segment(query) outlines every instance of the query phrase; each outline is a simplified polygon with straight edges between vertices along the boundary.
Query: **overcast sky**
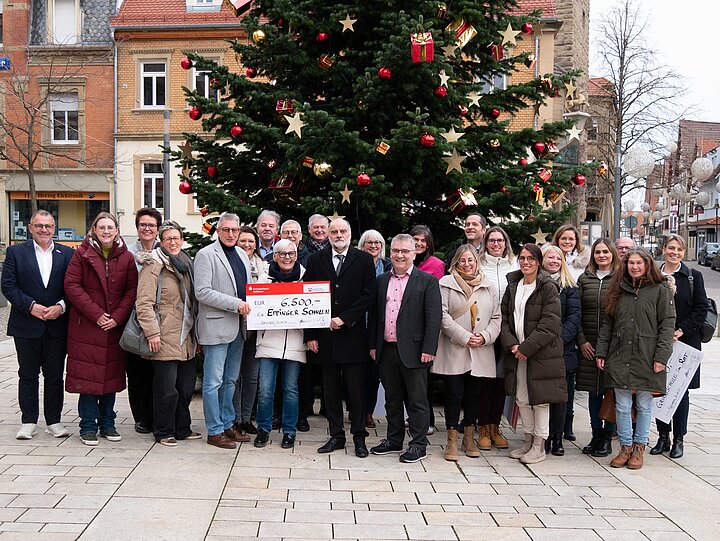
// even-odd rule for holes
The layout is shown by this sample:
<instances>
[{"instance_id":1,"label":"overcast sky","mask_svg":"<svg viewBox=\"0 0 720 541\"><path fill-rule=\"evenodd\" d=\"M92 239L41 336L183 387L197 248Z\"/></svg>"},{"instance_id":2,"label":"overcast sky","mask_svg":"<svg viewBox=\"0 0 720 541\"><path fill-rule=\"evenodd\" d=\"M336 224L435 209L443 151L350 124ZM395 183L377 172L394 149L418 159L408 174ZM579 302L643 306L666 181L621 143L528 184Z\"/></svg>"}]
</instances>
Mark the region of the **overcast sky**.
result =
<instances>
[{"instance_id":1,"label":"overcast sky","mask_svg":"<svg viewBox=\"0 0 720 541\"><path fill-rule=\"evenodd\" d=\"M654 45L665 62L686 79L690 92L689 101L698 105L696 113L690 117L696 120L720 122L720 64L717 59L720 54L720 45L718 29L720 22L720 0L686 0L682 2L675 0L638 0L650 18L648 44ZM591 47L590 76L604 75L595 67L596 63L593 46L593 35L598 19L619 0L591 0Z\"/></svg>"}]
</instances>

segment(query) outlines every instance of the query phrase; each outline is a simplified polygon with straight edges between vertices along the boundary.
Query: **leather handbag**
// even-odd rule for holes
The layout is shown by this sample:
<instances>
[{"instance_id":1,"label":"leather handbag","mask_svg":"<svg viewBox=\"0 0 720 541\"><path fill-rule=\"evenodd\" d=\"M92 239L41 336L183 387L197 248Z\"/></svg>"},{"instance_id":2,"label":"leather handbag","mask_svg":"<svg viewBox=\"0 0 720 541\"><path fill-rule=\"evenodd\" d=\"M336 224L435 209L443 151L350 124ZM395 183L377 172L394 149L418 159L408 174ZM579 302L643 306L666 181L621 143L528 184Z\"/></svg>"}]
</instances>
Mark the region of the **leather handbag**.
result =
<instances>
[{"instance_id":1,"label":"leather handbag","mask_svg":"<svg viewBox=\"0 0 720 541\"><path fill-rule=\"evenodd\" d=\"M150 351L149 344L144 332L137 318L136 309L134 308L126 324L119 342L120 347L127 352L144 357L148 357L156 354ZM159 325L160 323L160 317L157 310L160 304L162 277L162 271L158 277L155 308L155 314Z\"/></svg>"},{"instance_id":2,"label":"leather handbag","mask_svg":"<svg viewBox=\"0 0 720 541\"><path fill-rule=\"evenodd\" d=\"M599 410L599 417L609 423L616 423L615 394L613 388L605 389L604 397ZM632 422L635 422L637 414L637 410L635 400L635 395L633 392L631 414Z\"/></svg>"}]
</instances>

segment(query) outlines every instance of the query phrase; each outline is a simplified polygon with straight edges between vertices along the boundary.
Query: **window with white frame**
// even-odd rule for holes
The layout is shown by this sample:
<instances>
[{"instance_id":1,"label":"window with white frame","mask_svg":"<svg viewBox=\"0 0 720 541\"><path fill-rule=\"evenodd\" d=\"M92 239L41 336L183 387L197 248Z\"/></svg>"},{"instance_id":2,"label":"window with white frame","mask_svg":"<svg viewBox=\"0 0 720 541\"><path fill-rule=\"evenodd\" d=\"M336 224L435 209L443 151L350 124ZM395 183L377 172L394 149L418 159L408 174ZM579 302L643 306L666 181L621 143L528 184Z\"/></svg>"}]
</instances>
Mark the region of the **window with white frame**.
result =
<instances>
[{"instance_id":1,"label":"window with white frame","mask_svg":"<svg viewBox=\"0 0 720 541\"><path fill-rule=\"evenodd\" d=\"M193 68L194 82L194 87L198 94L208 99L213 99L219 102L219 91L210 87L211 71L198 71Z\"/></svg>"},{"instance_id":2,"label":"window with white frame","mask_svg":"<svg viewBox=\"0 0 720 541\"><path fill-rule=\"evenodd\" d=\"M163 182L164 175L162 163L152 162L144 162L142 169L142 206L159 209L163 208L164 203Z\"/></svg>"},{"instance_id":3,"label":"window with white frame","mask_svg":"<svg viewBox=\"0 0 720 541\"><path fill-rule=\"evenodd\" d=\"M488 79L483 80L483 86L482 93L485 94L492 93L495 89L500 90L506 89L506 78L505 74L497 74Z\"/></svg>"},{"instance_id":4,"label":"window with white frame","mask_svg":"<svg viewBox=\"0 0 720 541\"><path fill-rule=\"evenodd\" d=\"M53 10L52 21L53 39L54 43L61 44L72 44L77 43L77 23L76 0L53 0Z\"/></svg>"},{"instance_id":5,"label":"window with white frame","mask_svg":"<svg viewBox=\"0 0 720 541\"><path fill-rule=\"evenodd\" d=\"M78 97L77 93L56 93L50 95L51 125L51 139L53 143L60 144L75 144L79 142L78 131L79 125L78 102Z\"/></svg>"},{"instance_id":6,"label":"window with white frame","mask_svg":"<svg viewBox=\"0 0 720 541\"><path fill-rule=\"evenodd\" d=\"M149 108L160 107L164 107L166 103L166 66L165 62L141 62L141 77L142 107Z\"/></svg>"}]
</instances>

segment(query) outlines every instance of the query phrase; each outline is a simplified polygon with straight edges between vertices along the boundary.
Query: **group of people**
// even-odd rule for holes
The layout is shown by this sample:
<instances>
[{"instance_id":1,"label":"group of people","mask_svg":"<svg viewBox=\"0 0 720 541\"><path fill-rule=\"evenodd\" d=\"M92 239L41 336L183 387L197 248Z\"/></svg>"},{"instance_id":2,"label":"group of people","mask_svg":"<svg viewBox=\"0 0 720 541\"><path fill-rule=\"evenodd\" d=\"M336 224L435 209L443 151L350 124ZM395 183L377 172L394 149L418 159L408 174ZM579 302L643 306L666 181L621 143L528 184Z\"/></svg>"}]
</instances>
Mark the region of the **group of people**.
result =
<instances>
[{"instance_id":1,"label":"group of people","mask_svg":"<svg viewBox=\"0 0 720 541\"><path fill-rule=\"evenodd\" d=\"M136 212L137 243L127 246L111 213L99 213L82 245L75 251L52 242L55 221L48 211L36 211L28 224L33 240L9 248L2 276L2 291L13 305L7 331L15 340L19 365L19 400L23 418L17 439L30 439L37 433L39 371L45 376L44 412L48 433L58 438L70 435L61 422L65 357L67 353L66 392L79 394L80 437L86 445L98 445L98 435L111 441L122 440L115 426L114 396L126 386L137 433L151 433L159 444L177 447L178 441L203 437L192 428L189 407L195 387L197 345L203 347L202 396L208 444L233 450L240 441L266 447L274 427L282 430L281 448L293 448L297 431L309 431L308 416L313 413L315 383L321 381L323 406L330 437L317 451L326 454L347 446L342 404L346 404L355 455L399 453L403 463L425 458L429 435L435 430L430 383L433 377L444 382L445 460L456 461L460 452L477 458L482 450L509 448L499 424L509 395L522 422L524 443L509 456L529 465L564 453L563 439L573 441L574 390L587 391L593 440L581 451L599 457L610 455L615 431L621 447L610 466L640 469L650 432L652 396L665 393L665 367L676 339L700 349L700 329L708 307L702 275L684 265L685 239L671 234L664 245L664 263L660 266L630 239L599 239L587 248L573 225L559 227L550 244L522 244L516 257L507 231L472 213L465 219L463 240L443 261L436 257L431 229L421 225L392 238L387 259L384 235L373 229L361 233L357 248L352 247L350 223L313 214L304 240L301 224L265 209L252 227L242 226L237 214L223 213L216 224L217 240L198 251L193 261L183 250L183 228L148 207ZM331 319L328 328L247 330L245 320L250 310L245 294L248 283L328 281L331 293ZM659 441L650 453L682 457L689 405L687 391L670 426L658 421ZM119 345L123 327L135 316L148 341L149 353L142 357L125 353ZM372 428L380 382L384 389L387 437L370 449L366 446L367 428ZM601 419L601 405L614 394L615 419ZM699 369L690 387L699 385ZM410 439L405 447L406 425Z\"/></svg>"}]
</instances>

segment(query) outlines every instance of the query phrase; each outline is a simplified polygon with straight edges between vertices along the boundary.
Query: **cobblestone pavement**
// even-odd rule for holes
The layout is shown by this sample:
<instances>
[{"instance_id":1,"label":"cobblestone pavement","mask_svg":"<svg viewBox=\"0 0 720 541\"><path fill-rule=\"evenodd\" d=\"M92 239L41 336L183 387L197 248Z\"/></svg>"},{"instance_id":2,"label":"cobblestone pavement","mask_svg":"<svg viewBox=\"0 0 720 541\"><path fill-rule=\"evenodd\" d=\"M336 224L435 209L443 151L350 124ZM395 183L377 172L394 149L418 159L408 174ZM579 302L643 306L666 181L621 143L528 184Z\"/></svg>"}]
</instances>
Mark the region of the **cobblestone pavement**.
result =
<instances>
[{"instance_id":1,"label":"cobblestone pavement","mask_svg":"<svg viewBox=\"0 0 720 541\"><path fill-rule=\"evenodd\" d=\"M611 469L608 458L594 459L579 452L590 436L585 393L578 393L575 426L578 442L566 442L566 454L529 467L509 458L507 450L483 452L481 458L462 457L454 464L441 458L446 432L442 428L430 437L429 458L416 464L400 464L396 454L357 459L350 449L327 455L316 454L316 447L327 439L325 418L311 417L311 432L299 434L294 450L281 450L278 432L273 432L271 445L262 450L245 443L236 451L219 450L201 441L181 442L177 449L156 445L151 436L135 434L125 392L117 396L118 428L124 440L114 443L102 439L96 448L82 446L78 436L75 396L68 394L63 419L73 432L72 437L57 441L42 431L30 441L15 440L19 419L15 349L11 340L0 341L0 540L167 540L296 539L561 540L717 540L720 523L720 338L706 347L702 388L694 392L685 457L676 461L664 456L648 456L643 470ZM196 396L192 406L195 427L204 431L200 399ZM367 443L379 443L386 427L382 417ZM513 448L522 437L504 427ZM442 411L437 410L438 425L442 424Z\"/></svg>"}]
</instances>

